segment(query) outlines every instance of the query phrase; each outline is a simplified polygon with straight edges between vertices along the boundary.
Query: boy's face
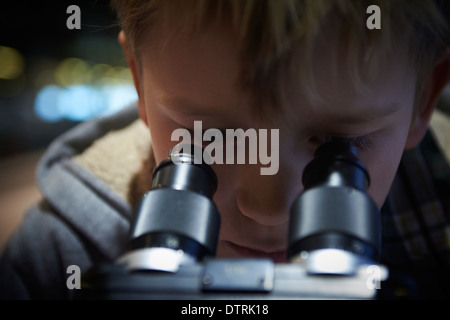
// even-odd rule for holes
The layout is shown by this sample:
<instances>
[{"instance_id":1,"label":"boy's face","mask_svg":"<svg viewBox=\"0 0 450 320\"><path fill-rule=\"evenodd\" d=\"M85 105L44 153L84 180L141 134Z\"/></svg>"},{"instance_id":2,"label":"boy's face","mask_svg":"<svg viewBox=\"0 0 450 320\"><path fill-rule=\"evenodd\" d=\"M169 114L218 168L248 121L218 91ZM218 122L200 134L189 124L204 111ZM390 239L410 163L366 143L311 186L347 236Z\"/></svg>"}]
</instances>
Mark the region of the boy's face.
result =
<instances>
[{"instance_id":1,"label":"boy's face","mask_svg":"<svg viewBox=\"0 0 450 320\"><path fill-rule=\"evenodd\" d=\"M349 76L344 56L337 56L337 81L332 81L332 58L327 48L333 40L331 35L324 38L317 46L312 63L317 91L322 102L310 102L295 82L290 83L288 110L294 115L288 121L281 117L259 121L252 113L250 94L239 88L237 79L240 66L233 38L227 30L216 27L188 37L181 34L174 35L162 28L154 28L139 56L139 71L134 73L137 88L139 92L141 117L149 124L157 164L166 158L169 150L179 141L171 141L171 133L178 128L193 129L195 120L202 121L203 131L209 128L226 129L279 129L279 169L276 175L260 175L260 165L252 164L238 165L234 164L212 165L218 177L218 189L214 198L222 217L221 232L219 236L218 256L264 256L282 262L286 251L290 207L303 189L301 180L304 167L312 159L314 151L327 136L354 138L361 160L368 168L371 178L369 192L379 207L383 204L394 176L407 140L412 117L416 78L406 63L405 59L393 55L385 59L374 79L367 82L367 91L358 91Z\"/></svg>"}]
</instances>

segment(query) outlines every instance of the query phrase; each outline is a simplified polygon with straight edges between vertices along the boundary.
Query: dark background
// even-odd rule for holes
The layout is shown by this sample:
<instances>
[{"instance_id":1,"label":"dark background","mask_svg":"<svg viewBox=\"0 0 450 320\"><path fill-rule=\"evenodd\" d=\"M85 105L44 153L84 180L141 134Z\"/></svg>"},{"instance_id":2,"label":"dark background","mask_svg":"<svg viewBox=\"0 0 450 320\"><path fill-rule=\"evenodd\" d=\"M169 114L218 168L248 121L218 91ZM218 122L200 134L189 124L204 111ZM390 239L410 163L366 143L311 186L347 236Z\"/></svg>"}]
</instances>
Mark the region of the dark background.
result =
<instances>
[{"instance_id":1,"label":"dark background","mask_svg":"<svg viewBox=\"0 0 450 320\"><path fill-rule=\"evenodd\" d=\"M64 86L59 83L55 76L58 67L64 59L75 58L82 62L90 68L99 64L117 67L126 67L126 62L117 41L118 28L116 19L108 0L67 1L63 0L50 2L38 1L3 1L0 7L0 47L6 47L15 49L23 59L23 72L14 79L0 79L0 159L9 156L46 147L56 136L89 117L74 119L63 117L57 121L48 121L39 117L35 112L34 107L38 94L45 86L52 85ZM68 5L78 5L81 11L81 29L69 30L66 26L66 20L71 16L66 12ZM4 59L0 63L0 69L10 62ZM93 80L87 84L92 85Z\"/></svg>"},{"instance_id":2,"label":"dark background","mask_svg":"<svg viewBox=\"0 0 450 320\"><path fill-rule=\"evenodd\" d=\"M109 0L57 1L27 1L13 0L1 2L0 7L0 250L8 238L21 221L26 210L42 197L36 184L35 173L37 163L50 142L64 132L83 121L103 114L112 103L121 101L117 94L124 85L135 92L125 59L117 40L119 30L115 16L110 7ZM66 96L63 105L67 105L63 115L55 106L61 106L48 98L40 106L47 109L47 118L36 111L36 104L47 88L52 88ZM70 5L77 5L81 12L81 29L68 30L66 22L71 15L65 12ZM75 61L79 68L61 68ZM21 71L5 77L11 67ZM99 103L94 104L100 93L102 98ZM108 95L113 96L108 101ZM130 89L127 94L129 99Z\"/></svg>"}]
</instances>

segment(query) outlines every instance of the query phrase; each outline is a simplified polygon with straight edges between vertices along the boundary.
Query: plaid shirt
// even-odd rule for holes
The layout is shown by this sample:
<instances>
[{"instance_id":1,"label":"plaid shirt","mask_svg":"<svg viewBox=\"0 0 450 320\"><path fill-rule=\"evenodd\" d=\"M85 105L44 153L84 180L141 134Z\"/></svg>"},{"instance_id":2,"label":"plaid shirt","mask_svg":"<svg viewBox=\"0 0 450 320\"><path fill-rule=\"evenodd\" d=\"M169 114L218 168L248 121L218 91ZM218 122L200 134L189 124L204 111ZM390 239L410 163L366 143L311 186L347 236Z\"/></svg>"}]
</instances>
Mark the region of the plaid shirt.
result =
<instances>
[{"instance_id":1,"label":"plaid shirt","mask_svg":"<svg viewBox=\"0 0 450 320\"><path fill-rule=\"evenodd\" d=\"M382 253L382 262L388 266L391 280L387 281L393 286L390 294L397 297L406 296L421 298L436 298L450 297L450 167L434 140L433 134L429 131L419 147L404 153L390 192L382 210L382 228L383 232Z\"/></svg>"}]
</instances>

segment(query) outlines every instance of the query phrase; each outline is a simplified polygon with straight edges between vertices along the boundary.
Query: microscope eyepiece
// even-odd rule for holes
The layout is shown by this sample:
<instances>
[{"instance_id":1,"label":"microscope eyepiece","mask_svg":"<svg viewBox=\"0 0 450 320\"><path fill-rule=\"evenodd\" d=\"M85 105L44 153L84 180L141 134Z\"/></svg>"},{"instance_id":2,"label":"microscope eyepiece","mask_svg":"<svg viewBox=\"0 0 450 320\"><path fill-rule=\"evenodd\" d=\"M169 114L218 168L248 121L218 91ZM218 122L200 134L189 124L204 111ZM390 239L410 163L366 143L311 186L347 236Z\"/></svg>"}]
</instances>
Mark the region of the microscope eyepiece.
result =
<instances>
[{"instance_id":1,"label":"microscope eyepiece","mask_svg":"<svg viewBox=\"0 0 450 320\"><path fill-rule=\"evenodd\" d=\"M123 257L131 270L142 270L175 272L181 264L193 263L200 261L206 256L214 256L216 251L218 235L220 226L220 216L212 198L217 188L217 178L212 169L203 161L198 161L194 155L194 146L185 146L181 148L177 146L171 150L167 159L163 161L154 169L152 187L143 198L138 208L131 230L129 245L129 253Z\"/></svg>"},{"instance_id":2,"label":"microscope eyepiece","mask_svg":"<svg viewBox=\"0 0 450 320\"><path fill-rule=\"evenodd\" d=\"M169 188L179 190L183 190L195 192L211 198L216 191L217 187L217 178L214 172L207 163L203 159L203 149L195 145L178 145L170 150L169 157L161 162L153 171L153 182L152 189L163 188ZM196 154L201 154L202 157L196 157Z\"/></svg>"},{"instance_id":3,"label":"microscope eyepiece","mask_svg":"<svg viewBox=\"0 0 450 320\"><path fill-rule=\"evenodd\" d=\"M345 253L349 256L370 260L376 260L380 250L381 219L379 211L376 205L367 193L370 181L368 172L365 166L359 161L356 149L348 143L339 140L325 143L316 150L314 158L306 167L303 174L304 191L294 203L291 209L291 215L288 245L288 258L293 259L299 256L311 256L311 253L327 249L337 250ZM317 267L326 274L330 269ZM327 261L332 268L336 261Z\"/></svg>"},{"instance_id":4,"label":"microscope eyepiece","mask_svg":"<svg viewBox=\"0 0 450 320\"><path fill-rule=\"evenodd\" d=\"M304 171L302 179L303 185L307 189L320 185L326 185L330 187L350 187L355 188L364 192L370 186L370 178L367 169L363 163L358 158L357 150L351 144L338 140L322 144L315 152L314 160L308 164Z\"/></svg>"}]
</instances>

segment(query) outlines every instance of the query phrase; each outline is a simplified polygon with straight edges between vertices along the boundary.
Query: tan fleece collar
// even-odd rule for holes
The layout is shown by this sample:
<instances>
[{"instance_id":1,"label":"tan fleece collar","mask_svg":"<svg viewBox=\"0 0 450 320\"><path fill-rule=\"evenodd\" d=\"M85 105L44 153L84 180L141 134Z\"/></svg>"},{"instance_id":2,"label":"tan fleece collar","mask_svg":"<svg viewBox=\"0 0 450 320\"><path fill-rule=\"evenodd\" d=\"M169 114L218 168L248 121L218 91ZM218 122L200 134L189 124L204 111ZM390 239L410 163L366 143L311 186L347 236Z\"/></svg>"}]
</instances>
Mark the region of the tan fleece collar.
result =
<instances>
[{"instance_id":1,"label":"tan fleece collar","mask_svg":"<svg viewBox=\"0 0 450 320\"><path fill-rule=\"evenodd\" d=\"M151 185L152 172L155 165L155 162L151 146L151 142L149 130L142 121L138 119L127 127L115 131L111 131L96 141L82 153L74 157L74 161L89 171L94 175L106 183L112 190L123 199L132 205L136 204Z\"/></svg>"},{"instance_id":2,"label":"tan fleece collar","mask_svg":"<svg viewBox=\"0 0 450 320\"><path fill-rule=\"evenodd\" d=\"M432 132L433 132L438 144L448 163L450 163L450 117L443 112L439 110L435 110L432 116L431 121L430 127Z\"/></svg>"}]
</instances>

